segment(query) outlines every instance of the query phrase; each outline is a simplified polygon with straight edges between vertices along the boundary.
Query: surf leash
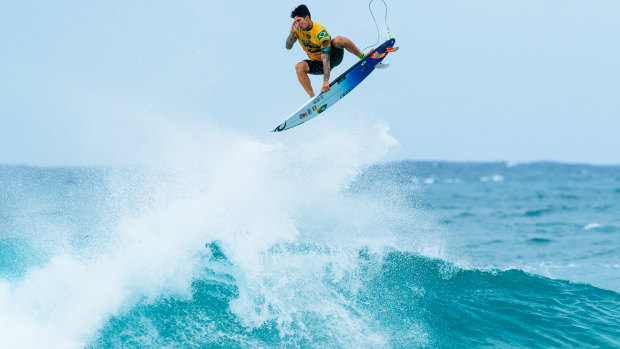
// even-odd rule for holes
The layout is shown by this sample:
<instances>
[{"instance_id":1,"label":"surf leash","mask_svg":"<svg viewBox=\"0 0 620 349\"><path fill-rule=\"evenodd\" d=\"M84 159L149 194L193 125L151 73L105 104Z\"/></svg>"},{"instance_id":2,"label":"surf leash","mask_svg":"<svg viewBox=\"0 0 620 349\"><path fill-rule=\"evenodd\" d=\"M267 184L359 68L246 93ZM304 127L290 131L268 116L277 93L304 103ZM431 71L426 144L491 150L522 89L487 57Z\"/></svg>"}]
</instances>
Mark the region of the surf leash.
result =
<instances>
[{"instance_id":1,"label":"surf leash","mask_svg":"<svg viewBox=\"0 0 620 349\"><path fill-rule=\"evenodd\" d=\"M380 39L380 34L379 27L371 7L372 3L376 0L371 0L369 3L368 7L371 15L376 27L377 33L377 41L371 45L370 45L366 47L362 50L363 52L367 49L373 47L379 43ZM387 23L388 6L384 0L380 0L384 5L385 9L385 13L384 22L387 29L388 38L391 39L392 37L390 31L389 26Z\"/></svg>"}]
</instances>

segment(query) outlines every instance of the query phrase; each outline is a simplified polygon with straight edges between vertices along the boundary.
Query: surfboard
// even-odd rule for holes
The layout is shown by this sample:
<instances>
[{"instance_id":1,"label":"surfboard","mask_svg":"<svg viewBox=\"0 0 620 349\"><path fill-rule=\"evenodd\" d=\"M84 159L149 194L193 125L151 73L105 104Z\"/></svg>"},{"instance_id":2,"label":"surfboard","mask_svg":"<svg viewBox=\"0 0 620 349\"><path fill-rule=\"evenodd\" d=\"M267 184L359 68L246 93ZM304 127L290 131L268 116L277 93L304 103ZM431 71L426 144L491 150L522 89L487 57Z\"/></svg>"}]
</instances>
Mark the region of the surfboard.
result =
<instances>
[{"instance_id":1,"label":"surfboard","mask_svg":"<svg viewBox=\"0 0 620 349\"><path fill-rule=\"evenodd\" d=\"M385 42L330 83L330 90L327 92L322 92L311 99L303 105L282 123L272 130L272 132L280 132L302 124L325 112L328 108L332 106L347 95L367 77L384 59L389 52L394 52L398 49L394 47L395 39L391 38Z\"/></svg>"}]
</instances>

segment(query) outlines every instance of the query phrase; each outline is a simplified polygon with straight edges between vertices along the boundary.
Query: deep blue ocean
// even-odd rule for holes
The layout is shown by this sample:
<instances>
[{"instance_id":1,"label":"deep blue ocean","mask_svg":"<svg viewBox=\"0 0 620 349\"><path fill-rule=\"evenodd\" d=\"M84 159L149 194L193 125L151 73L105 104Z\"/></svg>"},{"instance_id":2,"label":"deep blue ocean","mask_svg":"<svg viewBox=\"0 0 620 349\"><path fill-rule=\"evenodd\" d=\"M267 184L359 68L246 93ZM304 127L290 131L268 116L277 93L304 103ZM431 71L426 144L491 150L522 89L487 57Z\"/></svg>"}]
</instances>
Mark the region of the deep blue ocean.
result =
<instances>
[{"instance_id":1,"label":"deep blue ocean","mask_svg":"<svg viewBox=\"0 0 620 349\"><path fill-rule=\"evenodd\" d=\"M535 347L620 348L620 166L599 166L550 163L461 163L408 161L377 164L373 158L325 153L320 162L309 150L295 159L275 158L280 146L241 142L226 155L193 168L179 166L69 167L0 166L0 348L230 348L301 347L392 348L409 347Z\"/></svg>"}]
</instances>

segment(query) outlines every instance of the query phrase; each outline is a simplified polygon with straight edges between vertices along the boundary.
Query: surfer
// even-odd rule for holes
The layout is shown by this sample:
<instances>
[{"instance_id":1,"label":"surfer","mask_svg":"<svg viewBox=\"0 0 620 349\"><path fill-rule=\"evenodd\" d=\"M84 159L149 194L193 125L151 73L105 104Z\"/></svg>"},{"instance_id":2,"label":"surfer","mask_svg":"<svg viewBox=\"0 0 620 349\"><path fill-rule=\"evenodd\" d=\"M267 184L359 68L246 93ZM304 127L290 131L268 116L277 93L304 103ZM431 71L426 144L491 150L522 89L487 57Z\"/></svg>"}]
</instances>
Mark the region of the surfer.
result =
<instances>
[{"instance_id":1,"label":"surfer","mask_svg":"<svg viewBox=\"0 0 620 349\"><path fill-rule=\"evenodd\" d=\"M299 81L304 89L312 98L314 94L308 74L319 75L324 74L323 85L320 91L325 92L330 90L329 82L330 74L330 70L341 63L345 49L363 60L364 55L351 40L342 36L338 36L332 39L328 31L320 24L312 21L310 13L308 9L305 5L300 5L292 11L291 16L294 20L291 26L290 32L286 40L286 46L287 50L291 49L296 41L299 40L300 44L310 59L302 61L296 64L295 68Z\"/></svg>"}]
</instances>

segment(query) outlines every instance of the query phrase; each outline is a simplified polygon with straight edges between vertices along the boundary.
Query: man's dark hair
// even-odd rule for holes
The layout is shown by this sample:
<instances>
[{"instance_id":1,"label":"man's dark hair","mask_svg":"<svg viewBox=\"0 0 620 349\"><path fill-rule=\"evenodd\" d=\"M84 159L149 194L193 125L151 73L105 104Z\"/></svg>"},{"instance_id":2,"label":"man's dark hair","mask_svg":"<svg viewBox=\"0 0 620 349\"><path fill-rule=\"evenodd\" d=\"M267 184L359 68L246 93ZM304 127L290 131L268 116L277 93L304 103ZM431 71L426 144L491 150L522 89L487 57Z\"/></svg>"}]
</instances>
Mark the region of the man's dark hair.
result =
<instances>
[{"instance_id":1,"label":"man's dark hair","mask_svg":"<svg viewBox=\"0 0 620 349\"><path fill-rule=\"evenodd\" d=\"M311 18L311 16L307 6L302 4L302 5L297 6L292 12L291 14L291 18L299 17L303 17L308 16Z\"/></svg>"}]
</instances>

